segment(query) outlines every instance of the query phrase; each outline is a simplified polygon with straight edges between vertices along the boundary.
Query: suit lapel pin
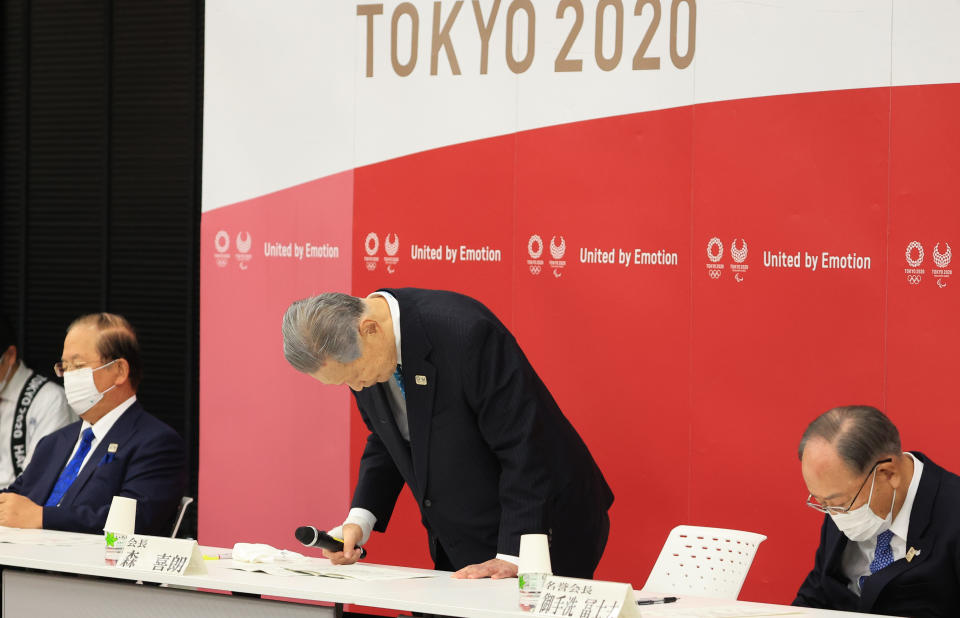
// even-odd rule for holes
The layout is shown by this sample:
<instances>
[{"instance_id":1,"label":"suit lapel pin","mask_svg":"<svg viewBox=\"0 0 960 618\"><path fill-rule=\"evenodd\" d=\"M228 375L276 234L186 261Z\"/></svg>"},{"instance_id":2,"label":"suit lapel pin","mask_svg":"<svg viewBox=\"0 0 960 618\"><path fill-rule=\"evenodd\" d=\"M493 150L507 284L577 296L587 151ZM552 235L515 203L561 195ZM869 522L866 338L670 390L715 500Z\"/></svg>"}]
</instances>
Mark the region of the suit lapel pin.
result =
<instances>
[{"instance_id":1,"label":"suit lapel pin","mask_svg":"<svg viewBox=\"0 0 960 618\"><path fill-rule=\"evenodd\" d=\"M426 376L422 375L416 375L415 378L415 383L420 386L426 386L427 384L427 380Z\"/></svg>"},{"instance_id":2,"label":"suit lapel pin","mask_svg":"<svg viewBox=\"0 0 960 618\"><path fill-rule=\"evenodd\" d=\"M921 553L921 550L915 549L914 547L910 547L908 551L905 556L908 563L912 561L913 558Z\"/></svg>"},{"instance_id":3,"label":"suit lapel pin","mask_svg":"<svg viewBox=\"0 0 960 618\"><path fill-rule=\"evenodd\" d=\"M97 466L100 466L111 463L115 460L115 455L118 449L119 444L115 443L110 443L107 449L107 453L103 457Z\"/></svg>"}]
</instances>

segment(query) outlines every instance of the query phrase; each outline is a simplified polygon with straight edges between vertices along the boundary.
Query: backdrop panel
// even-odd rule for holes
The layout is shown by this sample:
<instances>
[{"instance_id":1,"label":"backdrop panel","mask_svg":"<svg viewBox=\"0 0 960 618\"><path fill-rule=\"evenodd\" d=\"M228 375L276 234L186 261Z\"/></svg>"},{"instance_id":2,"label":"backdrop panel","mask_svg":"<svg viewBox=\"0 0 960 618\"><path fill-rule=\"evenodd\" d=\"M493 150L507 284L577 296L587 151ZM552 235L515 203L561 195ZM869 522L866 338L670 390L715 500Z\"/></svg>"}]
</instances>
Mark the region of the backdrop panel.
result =
<instances>
[{"instance_id":1,"label":"backdrop panel","mask_svg":"<svg viewBox=\"0 0 960 618\"><path fill-rule=\"evenodd\" d=\"M960 470L960 455L952 442L958 425L956 412L960 407L960 385L952 376L957 369L956 351L960 346L960 332L955 323L960 312L960 297L957 292L960 281L952 275L957 261L952 249L960 248L960 196L956 174L960 166L960 126L955 115L960 103L960 84L946 86L897 88L892 91L889 253L887 367L887 407L903 432L904 448L921 450L939 464L953 470Z\"/></svg>"},{"instance_id":2,"label":"backdrop panel","mask_svg":"<svg viewBox=\"0 0 960 618\"><path fill-rule=\"evenodd\" d=\"M516 334L560 406L585 439L615 493L610 541L598 576L616 579L633 557L661 544L669 528L688 514L687 496L689 449L689 286L690 172L692 108L683 108L603 119L520 133L517 143L517 228L515 276ZM649 508L651 496L671 496L653 508Z\"/></svg>"},{"instance_id":3,"label":"backdrop panel","mask_svg":"<svg viewBox=\"0 0 960 618\"><path fill-rule=\"evenodd\" d=\"M822 517L803 506L805 495L795 449L800 435L812 416L844 401L882 405L886 198L888 89L872 89L785 96L697 105L694 145L692 392L692 474L691 521L764 532L770 538L757 558L758 575L750 578L744 595L759 596L772 581L801 581L813 560L778 560L794 546L817 544Z\"/></svg>"},{"instance_id":4,"label":"backdrop panel","mask_svg":"<svg viewBox=\"0 0 960 618\"><path fill-rule=\"evenodd\" d=\"M232 546L238 540L264 542L281 547L290 546L295 528L306 522L329 522L341 517L349 492L349 423L346 390L325 388L311 378L291 370L282 353L281 318L290 301L314 294L319 289L350 289L353 172L347 172L206 214L202 220L201 388L199 507L199 534L205 544Z\"/></svg>"},{"instance_id":5,"label":"backdrop panel","mask_svg":"<svg viewBox=\"0 0 960 618\"><path fill-rule=\"evenodd\" d=\"M820 518L808 508L795 450L803 428L818 412L843 403L872 403L887 409L904 430L905 444L958 471L960 458L950 446L960 392L949 377L959 336L950 319L958 310L950 261L960 232L955 173L960 163L960 44L952 30L960 10L955 2L853 1L734 3L709 0L636 3L602 2L529 3L516 1L339 3L208 0L204 209L203 215L200 536L203 543L263 540L290 547L289 533L297 523L338 524L347 510L366 431L345 390L321 386L287 367L280 351L279 319L290 300L330 289L365 295L382 286L448 288L476 296L511 327L528 356L601 465L616 495L610 543L597 575L642 585L671 526L682 523L738 528L768 534L741 596L751 600L789 602L812 561ZM404 494L386 535L375 535L369 548L375 561L428 566L425 536L409 492ZM294 247L312 243L337 247L337 253L312 260L269 256L264 240Z\"/></svg>"}]
</instances>

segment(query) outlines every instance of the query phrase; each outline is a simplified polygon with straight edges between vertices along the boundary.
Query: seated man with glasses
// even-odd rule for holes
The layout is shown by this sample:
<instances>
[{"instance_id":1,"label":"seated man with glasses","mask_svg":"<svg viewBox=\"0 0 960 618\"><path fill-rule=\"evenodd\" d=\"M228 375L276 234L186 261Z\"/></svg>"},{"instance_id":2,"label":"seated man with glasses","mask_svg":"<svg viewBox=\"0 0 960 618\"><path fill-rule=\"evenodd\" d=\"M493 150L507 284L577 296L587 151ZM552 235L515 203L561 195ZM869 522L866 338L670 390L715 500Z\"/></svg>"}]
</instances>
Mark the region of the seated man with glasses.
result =
<instances>
[{"instance_id":1,"label":"seated man with glasses","mask_svg":"<svg viewBox=\"0 0 960 618\"><path fill-rule=\"evenodd\" d=\"M0 493L0 525L12 527L57 529L98 534L102 532L113 496L119 495L137 500L135 532L167 536L185 485L185 452L183 440L174 430L145 411L135 396L142 374L139 345L133 327L120 315L101 313L80 317L70 325L64 342L62 358L53 369L63 378L67 402L82 419L46 436L37 444L33 460L5 493Z\"/></svg>"},{"instance_id":2,"label":"seated man with glasses","mask_svg":"<svg viewBox=\"0 0 960 618\"><path fill-rule=\"evenodd\" d=\"M793 605L870 613L917 616L960 616L960 477L941 468L920 452L902 452L899 431L883 413L870 406L847 406L832 409L811 422L803 435L799 446L802 474L809 492L806 505L826 514L814 565L801 587Z\"/></svg>"}]
</instances>

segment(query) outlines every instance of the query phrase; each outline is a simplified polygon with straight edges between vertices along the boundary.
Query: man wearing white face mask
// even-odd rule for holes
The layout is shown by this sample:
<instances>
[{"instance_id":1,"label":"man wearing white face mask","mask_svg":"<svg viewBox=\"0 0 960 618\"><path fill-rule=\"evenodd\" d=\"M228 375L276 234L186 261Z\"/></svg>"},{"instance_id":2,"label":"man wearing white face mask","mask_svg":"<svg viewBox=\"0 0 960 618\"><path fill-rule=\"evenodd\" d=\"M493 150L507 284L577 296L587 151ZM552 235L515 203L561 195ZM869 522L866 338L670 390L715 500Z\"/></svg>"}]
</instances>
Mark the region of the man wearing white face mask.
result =
<instances>
[{"instance_id":1,"label":"man wearing white face mask","mask_svg":"<svg viewBox=\"0 0 960 618\"><path fill-rule=\"evenodd\" d=\"M832 409L814 420L805 431L799 446L802 474L809 492L807 505L826 514L813 569L800 587L794 605L870 613L918 616L960 616L960 477L941 468L920 452L902 452L899 431L881 411L869 406L845 406Z\"/></svg>"},{"instance_id":2,"label":"man wearing white face mask","mask_svg":"<svg viewBox=\"0 0 960 618\"><path fill-rule=\"evenodd\" d=\"M68 330L61 360L54 369L63 377L67 402L82 419L47 436L37 445L33 462L5 493L0 493L0 526L56 529L92 533L102 532L113 496L118 495L137 500L135 531L140 534L167 535L185 485L184 442L171 428L146 412L137 400L136 393L142 374L139 345L134 330L122 316L100 313L77 318Z\"/></svg>"},{"instance_id":3,"label":"man wearing white face mask","mask_svg":"<svg viewBox=\"0 0 960 618\"><path fill-rule=\"evenodd\" d=\"M35 447L42 437L77 419L67 404L63 390L58 384L31 370L20 359L15 332L5 317L0 314L0 489L9 486L31 460Z\"/></svg>"}]
</instances>

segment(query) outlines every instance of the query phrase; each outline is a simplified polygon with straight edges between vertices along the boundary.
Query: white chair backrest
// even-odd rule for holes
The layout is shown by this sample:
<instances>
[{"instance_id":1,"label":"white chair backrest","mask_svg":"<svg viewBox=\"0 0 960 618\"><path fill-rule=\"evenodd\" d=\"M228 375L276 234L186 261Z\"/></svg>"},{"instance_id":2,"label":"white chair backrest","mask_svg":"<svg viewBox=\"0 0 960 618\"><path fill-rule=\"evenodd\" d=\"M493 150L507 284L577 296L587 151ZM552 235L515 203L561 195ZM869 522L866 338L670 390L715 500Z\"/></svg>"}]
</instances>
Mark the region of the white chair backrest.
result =
<instances>
[{"instance_id":1,"label":"white chair backrest","mask_svg":"<svg viewBox=\"0 0 960 618\"><path fill-rule=\"evenodd\" d=\"M755 533L715 528L681 525L671 531L643 589L652 593L674 594L723 599L737 599L760 543L766 540L767 536Z\"/></svg>"}]
</instances>

